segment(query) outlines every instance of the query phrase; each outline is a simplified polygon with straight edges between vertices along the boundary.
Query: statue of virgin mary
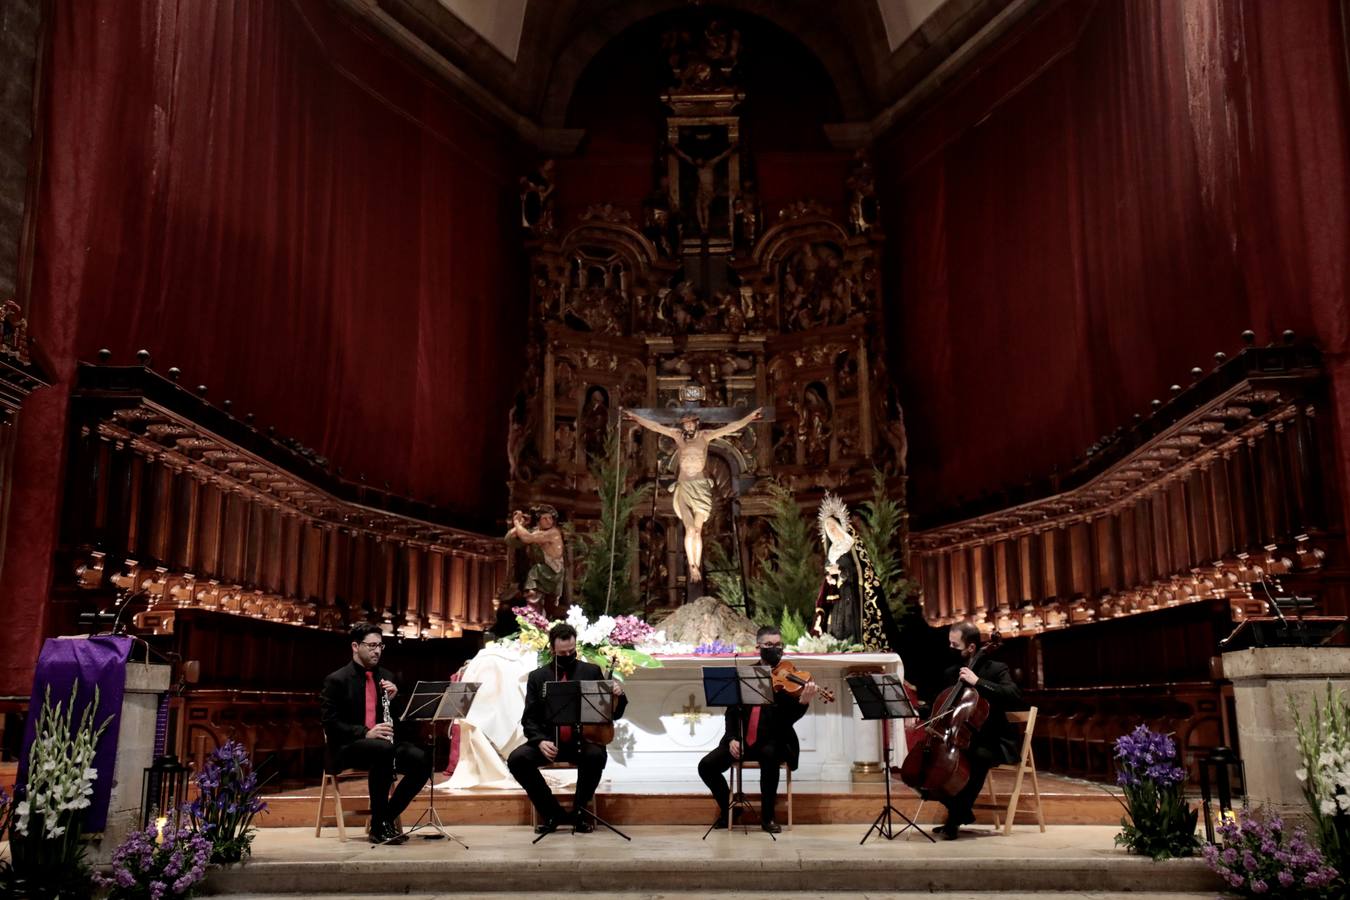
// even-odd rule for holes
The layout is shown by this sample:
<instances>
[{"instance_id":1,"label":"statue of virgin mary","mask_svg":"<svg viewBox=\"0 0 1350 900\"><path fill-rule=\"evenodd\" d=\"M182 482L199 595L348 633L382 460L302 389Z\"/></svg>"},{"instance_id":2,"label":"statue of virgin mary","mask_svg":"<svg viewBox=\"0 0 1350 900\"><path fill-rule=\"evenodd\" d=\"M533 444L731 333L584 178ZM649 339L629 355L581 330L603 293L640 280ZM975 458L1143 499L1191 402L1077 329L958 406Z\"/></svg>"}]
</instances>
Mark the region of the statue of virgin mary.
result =
<instances>
[{"instance_id":1,"label":"statue of virgin mary","mask_svg":"<svg viewBox=\"0 0 1350 900\"><path fill-rule=\"evenodd\" d=\"M812 632L818 635L827 632L840 640L862 645L871 652L893 652L898 631L882 586L866 550L854 532L847 507L838 496L827 492L819 508L818 523L826 561L824 578L817 600Z\"/></svg>"}]
</instances>

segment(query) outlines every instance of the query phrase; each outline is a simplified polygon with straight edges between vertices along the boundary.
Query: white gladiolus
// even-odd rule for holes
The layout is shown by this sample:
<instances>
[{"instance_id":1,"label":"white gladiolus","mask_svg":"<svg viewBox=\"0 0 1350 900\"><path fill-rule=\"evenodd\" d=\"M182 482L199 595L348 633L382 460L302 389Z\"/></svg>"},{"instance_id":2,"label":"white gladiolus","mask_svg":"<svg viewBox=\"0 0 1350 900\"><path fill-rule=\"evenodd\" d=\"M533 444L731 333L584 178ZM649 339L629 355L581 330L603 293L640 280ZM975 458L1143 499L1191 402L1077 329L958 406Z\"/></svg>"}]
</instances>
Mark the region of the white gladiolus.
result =
<instances>
[{"instance_id":1,"label":"white gladiolus","mask_svg":"<svg viewBox=\"0 0 1350 900\"><path fill-rule=\"evenodd\" d=\"M52 841L66 834L79 811L90 806L97 769L91 765L98 743L111 717L95 728L94 718L99 704L99 692L97 688L78 725L72 719L78 688L77 683L72 689L69 705L59 702L52 707L49 688L40 714L35 739L29 750L28 778L25 787L26 799L15 805L13 828L22 837L30 837L34 818L40 819L40 836Z\"/></svg>"}]
</instances>

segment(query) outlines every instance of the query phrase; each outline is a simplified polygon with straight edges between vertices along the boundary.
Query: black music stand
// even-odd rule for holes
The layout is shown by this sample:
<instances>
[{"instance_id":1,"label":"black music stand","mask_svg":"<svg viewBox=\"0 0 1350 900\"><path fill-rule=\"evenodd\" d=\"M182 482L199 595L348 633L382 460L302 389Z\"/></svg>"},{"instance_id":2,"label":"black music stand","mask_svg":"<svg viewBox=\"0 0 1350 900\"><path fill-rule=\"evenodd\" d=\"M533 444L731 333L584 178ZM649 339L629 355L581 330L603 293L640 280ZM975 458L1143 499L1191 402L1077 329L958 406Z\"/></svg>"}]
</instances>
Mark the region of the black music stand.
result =
<instances>
[{"instance_id":1,"label":"black music stand","mask_svg":"<svg viewBox=\"0 0 1350 900\"><path fill-rule=\"evenodd\" d=\"M861 674L847 677L847 682L864 720L878 720L884 756L883 771L885 775L885 805L860 842L860 846L875 832L891 841L912 827L935 843L933 836L894 806L892 802L890 775L890 761L891 747L887 732L890 722L896 719L919 718L918 714L906 695L900 677L892 674ZM893 820L896 816L907 824L896 832Z\"/></svg>"},{"instance_id":2,"label":"black music stand","mask_svg":"<svg viewBox=\"0 0 1350 900\"><path fill-rule=\"evenodd\" d=\"M772 669L765 666L738 667L733 665L725 667L704 667L702 671L706 706L711 707L750 707L773 705ZM742 751L735 762L733 774L734 787L726 812L728 829L731 828L737 810L743 811L752 808L743 791L743 763L747 751L742 716L736 717L740 725L739 741ZM720 819L720 812L702 837L705 841ZM742 832L748 833L748 827L742 814ZM770 831L766 833L776 842L776 838Z\"/></svg>"},{"instance_id":3,"label":"black music stand","mask_svg":"<svg viewBox=\"0 0 1350 900\"><path fill-rule=\"evenodd\" d=\"M581 725L613 725L613 704L612 681L605 680L545 682L544 689L545 715L547 724L557 727L572 727L580 730ZM593 822L630 841L631 837L591 811L583 808L577 808L576 815L589 817ZM537 836L531 843L537 843L551 832L545 831Z\"/></svg>"},{"instance_id":4,"label":"black music stand","mask_svg":"<svg viewBox=\"0 0 1350 900\"><path fill-rule=\"evenodd\" d=\"M431 763L434 769L437 740L441 723L465 718L481 683L442 681L418 681L400 718L404 721L429 722L432 726L432 748ZM449 838L468 850L468 845L458 837L446 830L443 822L434 807L434 773L427 783L428 807L408 831L408 837L422 829L432 832L422 835L423 839Z\"/></svg>"}]
</instances>

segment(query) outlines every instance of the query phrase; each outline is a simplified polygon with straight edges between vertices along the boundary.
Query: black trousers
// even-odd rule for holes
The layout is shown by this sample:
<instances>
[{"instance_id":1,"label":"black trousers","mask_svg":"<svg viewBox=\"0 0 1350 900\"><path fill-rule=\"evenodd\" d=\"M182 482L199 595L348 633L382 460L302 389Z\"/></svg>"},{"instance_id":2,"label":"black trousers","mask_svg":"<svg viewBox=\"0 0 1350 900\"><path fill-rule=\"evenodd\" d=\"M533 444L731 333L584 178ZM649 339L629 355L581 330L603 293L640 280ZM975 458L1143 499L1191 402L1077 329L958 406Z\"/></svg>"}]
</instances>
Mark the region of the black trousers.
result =
<instances>
[{"instance_id":1,"label":"black trousers","mask_svg":"<svg viewBox=\"0 0 1350 900\"><path fill-rule=\"evenodd\" d=\"M780 768L785 758L778 744L769 740L760 740L744 753L745 760L757 761L760 765L761 817L763 821L776 819L776 803L780 774ZM711 792L724 815L730 801L730 788L723 774L735 764L728 745L722 744L704 756L698 766L699 775Z\"/></svg>"},{"instance_id":2,"label":"black trousers","mask_svg":"<svg viewBox=\"0 0 1350 900\"><path fill-rule=\"evenodd\" d=\"M507 761L508 768L517 781L526 791L539 816L545 819L561 819L567 812L553 795L539 769L551 763L537 745L525 744L512 751ZM578 770L574 809L581 810L589 805L599 784L608 759L607 751L604 746L584 741L573 741L561 746L554 762L574 763Z\"/></svg>"},{"instance_id":3,"label":"black trousers","mask_svg":"<svg viewBox=\"0 0 1350 900\"><path fill-rule=\"evenodd\" d=\"M969 754L970 776L966 786L957 796L942 801L948 811L947 823L954 828L973 821L973 806L982 791L990 769L998 763L993 753L985 748L972 748Z\"/></svg>"},{"instance_id":4,"label":"black trousers","mask_svg":"<svg viewBox=\"0 0 1350 900\"><path fill-rule=\"evenodd\" d=\"M409 742L396 743L387 740L366 738L350 743L337 752L336 759L339 768L369 769L368 781L372 822L391 822L400 815L432 776L432 762L429 754L416 744ZM390 790L396 765L401 780L391 797Z\"/></svg>"}]
</instances>

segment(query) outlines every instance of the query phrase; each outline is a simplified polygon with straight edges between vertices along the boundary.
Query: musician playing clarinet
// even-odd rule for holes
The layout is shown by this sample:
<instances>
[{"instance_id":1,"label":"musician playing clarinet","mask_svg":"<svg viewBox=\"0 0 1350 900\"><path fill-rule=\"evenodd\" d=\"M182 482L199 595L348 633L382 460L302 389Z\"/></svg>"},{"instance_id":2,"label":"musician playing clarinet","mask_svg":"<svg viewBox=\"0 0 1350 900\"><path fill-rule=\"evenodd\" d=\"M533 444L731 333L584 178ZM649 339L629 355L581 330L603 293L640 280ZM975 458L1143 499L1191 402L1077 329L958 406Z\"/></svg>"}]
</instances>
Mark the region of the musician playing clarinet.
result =
<instances>
[{"instance_id":1,"label":"musician playing clarinet","mask_svg":"<svg viewBox=\"0 0 1350 900\"><path fill-rule=\"evenodd\" d=\"M603 674L598 666L577 659L577 632L570 624L558 623L549 632L550 661L528 675L522 725L526 741L509 755L508 768L527 793L540 818L534 832L542 835L569 823L576 832L587 833L595 829L583 812L593 797L608 759L607 747L584 739L578 728L548 725L544 690L547 682L603 680ZM539 769L553 762L570 762L576 765L578 772L573 811L570 815L553 795ZM611 686L614 695L613 718L620 718L628 700L618 681Z\"/></svg>"},{"instance_id":2,"label":"musician playing clarinet","mask_svg":"<svg viewBox=\"0 0 1350 900\"><path fill-rule=\"evenodd\" d=\"M970 777L966 787L957 796L942 801L949 811L941 835L949 840L958 838L960 826L974 821L973 806L982 789L989 771L995 765L1018 762L1020 740L1016 730L1006 717L1008 711L1026 708L1021 692L1012 678L1008 666L984 656L971 667L970 662L980 648L981 638L979 629L970 622L960 622L949 628L948 639L956 662L944 672L944 683L954 686L958 680L976 689L989 703L989 714L982 728L972 739L969 750Z\"/></svg>"},{"instance_id":3,"label":"musician playing clarinet","mask_svg":"<svg viewBox=\"0 0 1350 900\"><path fill-rule=\"evenodd\" d=\"M327 740L327 771L334 772L347 768L367 769L371 812L369 840L374 844L401 844L407 840L394 822L431 777L431 756L413 741L397 738L390 703L399 691L390 672L379 666L385 646L380 627L362 622L350 630L352 662L325 677L321 697L321 718ZM391 797L390 790L396 771L402 777Z\"/></svg>"}]
</instances>

